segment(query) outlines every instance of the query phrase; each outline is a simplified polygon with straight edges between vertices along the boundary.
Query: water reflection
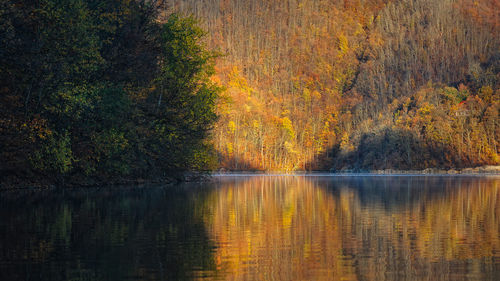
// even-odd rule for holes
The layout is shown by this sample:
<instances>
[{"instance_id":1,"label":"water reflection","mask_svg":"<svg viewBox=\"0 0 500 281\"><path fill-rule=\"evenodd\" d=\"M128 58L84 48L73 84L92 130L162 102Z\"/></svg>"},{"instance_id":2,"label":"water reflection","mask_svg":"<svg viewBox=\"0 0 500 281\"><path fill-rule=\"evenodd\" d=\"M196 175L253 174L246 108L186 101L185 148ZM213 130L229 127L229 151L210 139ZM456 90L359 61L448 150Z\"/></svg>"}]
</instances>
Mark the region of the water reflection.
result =
<instances>
[{"instance_id":1,"label":"water reflection","mask_svg":"<svg viewBox=\"0 0 500 281\"><path fill-rule=\"evenodd\" d=\"M187 279L248 280L500 280L500 197L498 177L394 177L375 176L357 177L333 177L271 176L231 177L217 177L213 182L172 187L77 189L69 190L0 192L0 280L183 280Z\"/></svg>"},{"instance_id":2,"label":"water reflection","mask_svg":"<svg viewBox=\"0 0 500 281\"><path fill-rule=\"evenodd\" d=\"M205 192L197 188L172 187L167 189L159 187L111 189L110 188L79 190L24 191L0 192L0 280L179 280L186 280L215 273L215 264L211 254L214 246L207 236L200 214L204 213L202 205L195 204L204 196Z\"/></svg>"},{"instance_id":3,"label":"water reflection","mask_svg":"<svg viewBox=\"0 0 500 281\"><path fill-rule=\"evenodd\" d=\"M245 180L230 177L222 179L221 187L211 194L210 214L204 219L211 238L217 242L216 258L218 270L225 272L230 279L319 280L500 280L500 242L499 238L500 206L500 195L498 191L498 180L483 178L448 177L255 177Z\"/></svg>"}]
</instances>

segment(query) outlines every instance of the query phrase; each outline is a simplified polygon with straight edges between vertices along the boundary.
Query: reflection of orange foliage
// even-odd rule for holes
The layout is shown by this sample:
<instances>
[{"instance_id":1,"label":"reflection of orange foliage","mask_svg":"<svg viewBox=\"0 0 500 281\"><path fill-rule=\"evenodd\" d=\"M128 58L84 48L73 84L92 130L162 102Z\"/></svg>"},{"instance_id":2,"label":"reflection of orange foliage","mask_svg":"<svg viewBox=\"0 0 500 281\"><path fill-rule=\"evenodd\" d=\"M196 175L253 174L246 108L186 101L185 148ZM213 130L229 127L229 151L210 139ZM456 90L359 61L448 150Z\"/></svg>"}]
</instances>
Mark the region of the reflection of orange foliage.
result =
<instances>
[{"instance_id":1,"label":"reflection of orange foliage","mask_svg":"<svg viewBox=\"0 0 500 281\"><path fill-rule=\"evenodd\" d=\"M337 218L343 216L336 213L343 212L340 202L335 202L334 197L318 189L310 182L303 179L282 178L277 181L275 178L260 178L259 180L247 181L238 186L228 185L218 190L212 218L207 218L208 229L219 246L216 255L222 257L223 269L233 274L235 279L246 279L249 275L261 280L276 279L314 280L320 277L330 277L334 279L354 280L352 263L342 261L340 230ZM320 261L329 269L324 272L316 272L316 265Z\"/></svg>"},{"instance_id":2,"label":"reflection of orange foliage","mask_svg":"<svg viewBox=\"0 0 500 281\"><path fill-rule=\"evenodd\" d=\"M245 181L227 181L209 197L214 200L205 221L208 232L218 245L215 255L219 270L227 274L228 279L243 280L249 279L268 280L384 280L403 276L410 277L417 273L428 277L449 274L449 263L467 263L470 259L482 262L497 258L494 253L500 253L500 194L496 180L482 180L460 183L461 187L450 183L443 187L439 187L441 194L424 187L418 191L418 200L403 203L386 209L381 201L361 202L357 189L344 185L325 189L323 182L301 177L256 177Z\"/></svg>"}]
</instances>

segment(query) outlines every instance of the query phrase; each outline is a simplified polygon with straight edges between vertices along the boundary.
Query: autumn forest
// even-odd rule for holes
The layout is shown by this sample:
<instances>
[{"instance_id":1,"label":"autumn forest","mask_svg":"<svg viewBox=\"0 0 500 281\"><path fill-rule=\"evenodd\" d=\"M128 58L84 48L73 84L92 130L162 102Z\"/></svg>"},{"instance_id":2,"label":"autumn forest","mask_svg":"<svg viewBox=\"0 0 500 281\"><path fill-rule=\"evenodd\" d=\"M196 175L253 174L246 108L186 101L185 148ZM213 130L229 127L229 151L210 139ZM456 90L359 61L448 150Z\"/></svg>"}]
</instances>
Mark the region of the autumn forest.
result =
<instances>
[{"instance_id":1,"label":"autumn forest","mask_svg":"<svg viewBox=\"0 0 500 281\"><path fill-rule=\"evenodd\" d=\"M317 170L336 171L364 171L387 169L461 168L500 164L499 148L500 132L500 0L225 0L176 0L164 1L128 0L99 1L89 0L0 0L0 176L14 182L28 178L32 181L67 182L160 179L186 171L236 170L289 171Z\"/></svg>"},{"instance_id":2,"label":"autumn forest","mask_svg":"<svg viewBox=\"0 0 500 281\"><path fill-rule=\"evenodd\" d=\"M500 24L500 1L437 0L338 0L334 1L298 0L276 1L212 0L208 1L169 1L166 10L190 13L203 20L205 28L209 31L209 45L225 54L218 62L215 80L226 88L218 102L219 120L212 136L222 166L228 169L299 170L319 169L328 170L352 169L356 170L393 169L424 169L430 167L465 167L498 163L499 118Z\"/></svg>"}]
</instances>

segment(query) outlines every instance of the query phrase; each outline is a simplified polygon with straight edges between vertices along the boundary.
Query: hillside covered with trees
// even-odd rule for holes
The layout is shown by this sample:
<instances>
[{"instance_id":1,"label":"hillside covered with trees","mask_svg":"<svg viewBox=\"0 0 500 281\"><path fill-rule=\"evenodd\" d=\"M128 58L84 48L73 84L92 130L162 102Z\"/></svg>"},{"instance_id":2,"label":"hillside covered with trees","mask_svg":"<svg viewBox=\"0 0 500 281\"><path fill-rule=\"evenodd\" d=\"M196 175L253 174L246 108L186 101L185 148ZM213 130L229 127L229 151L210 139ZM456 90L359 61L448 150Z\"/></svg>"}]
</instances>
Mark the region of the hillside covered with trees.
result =
<instances>
[{"instance_id":1,"label":"hillside covered with trees","mask_svg":"<svg viewBox=\"0 0 500 281\"><path fill-rule=\"evenodd\" d=\"M59 0L0 0L0 174L3 182L29 181L54 183L131 181L169 178L185 171L214 169L286 171L319 169L326 170L423 169L431 167L457 168L499 164L500 58L500 0L211 0L129 1Z\"/></svg>"},{"instance_id":2,"label":"hillside covered with trees","mask_svg":"<svg viewBox=\"0 0 500 281\"><path fill-rule=\"evenodd\" d=\"M207 136L216 119L215 102L221 89L209 79L214 71L215 53L208 50L202 40L205 34L194 19L171 15L163 21L158 21L157 7L148 1L129 1L49 0L33 1L1 0L0 8L0 183L13 184L19 181L26 183L91 183L137 180L159 180L175 177L182 171L213 166L214 153L207 141Z\"/></svg>"},{"instance_id":3,"label":"hillside covered with trees","mask_svg":"<svg viewBox=\"0 0 500 281\"><path fill-rule=\"evenodd\" d=\"M226 89L217 105L219 120L213 134L213 139L222 167L229 169L295 170L314 169L422 169L430 167L456 168L500 163L498 152L499 129L500 17L500 0L320 0L253 1L237 0L173 0L164 2L160 9L164 15L174 12L195 15L209 32L208 45L219 49L225 56L218 60L214 80Z\"/></svg>"}]
</instances>

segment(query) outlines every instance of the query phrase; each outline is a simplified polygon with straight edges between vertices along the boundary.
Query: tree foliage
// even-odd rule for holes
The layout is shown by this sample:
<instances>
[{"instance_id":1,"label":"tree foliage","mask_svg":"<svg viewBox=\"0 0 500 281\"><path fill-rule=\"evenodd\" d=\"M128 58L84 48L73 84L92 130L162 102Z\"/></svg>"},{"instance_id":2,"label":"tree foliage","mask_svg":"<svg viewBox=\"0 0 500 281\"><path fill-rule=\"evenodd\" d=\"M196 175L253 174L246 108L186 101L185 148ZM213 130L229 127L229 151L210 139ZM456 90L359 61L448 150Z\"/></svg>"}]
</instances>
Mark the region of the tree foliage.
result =
<instances>
[{"instance_id":1,"label":"tree foliage","mask_svg":"<svg viewBox=\"0 0 500 281\"><path fill-rule=\"evenodd\" d=\"M400 129L393 116L394 106L413 96L421 96L416 92L428 90L428 82L434 83L433 89L455 88L460 93L454 99L459 102L478 97L492 113L498 108L491 97L498 95L500 47L497 0L393 0L343 0L337 1L303 0L272 1L216 0L198 1L190 0L166 1L160 12L165 15L173 11L197 15L210 32L208 41L211 46L218 46L226 54L217 63L217 81L228 89L217 106L220 117L215 128L214 137L222 167L230 169L296 170L338 167L391 168L412 166L404 160L401 143L415 141L427 147L440 147L454 156L447 160L437 161L410 162L424 167L498 164L498 146L495 139L498 123L494 122L484 131L479 123L463 123L471 130L475 130L488 142L492 153L488 154L459 149L457 144L448 143L441 139L434 139L432 144L427 141L430 134L421 134L422 126ZM432 100L426 100L432 115L430 123L440 117L439 130L446 130L440 125L447 124L453 135L460 134L448 106ZM396 146L380 150L386 135L399 140L389 144ZM362 165L352 158L354 154L364 158ZM466 87L467 91L458 90L460 83Z\"/></svg>"},{"instance_id":2,"label":"tree foliage","mask_svg":"<svg viewBox=\"0 0 500 281\"><path fill-rule=\"evenodd\" d=\"M209 78L213 74L215 53L208 50L203 42L204 32L193 18L182 18L173 14L163 23L158 22L156 8L152 1L112 1L54 0L28 1L5 0L0 3L0 106L0 173L35 179L39 177L52 181L95 179L102 180L149 178L160 178L170 173L192 169L210 169L206 166L214 155L207 140L208 133L216 120L215 101L220 90Z\"/></svg>"},{"instance_id":3,"label":"tree foliage","mask_svg":"<svg viewBox=\"0 0 500 281\"><path fill-rule=\"evenodd\" d=\"M120 176L135 178L163 176L166 172L219 167L230 169L293 170L343 168L423 168L439 166L458 167L500 163L498 152L498 107L500 62L497 0L358 0L324 1L320 0L254 1L235 0L111 1L55 0L29 1L4 0L0 4L0 117L1 173L34 176L56 175L57 179L90 177L104 179ZM223 56L216 60L218 54L208 50L218 48ZM189 13L202 20L200 25L192 16L178 16Z\"/></svg>"}]
</instances>

